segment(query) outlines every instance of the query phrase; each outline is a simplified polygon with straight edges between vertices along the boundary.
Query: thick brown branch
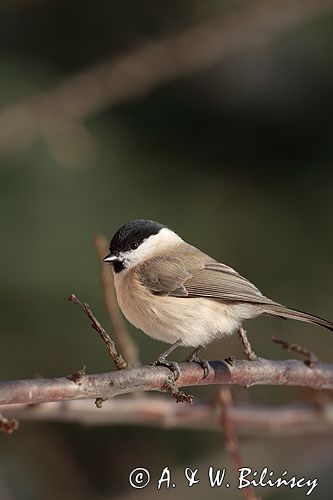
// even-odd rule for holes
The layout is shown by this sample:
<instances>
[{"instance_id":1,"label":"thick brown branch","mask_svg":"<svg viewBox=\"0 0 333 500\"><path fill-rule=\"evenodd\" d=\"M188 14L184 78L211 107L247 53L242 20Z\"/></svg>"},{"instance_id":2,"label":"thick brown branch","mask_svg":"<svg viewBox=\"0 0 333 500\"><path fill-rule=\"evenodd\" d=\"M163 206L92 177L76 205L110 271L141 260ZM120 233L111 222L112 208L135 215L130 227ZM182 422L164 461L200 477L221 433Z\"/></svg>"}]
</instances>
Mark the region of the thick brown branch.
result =
<instances>
[{"instance_id":1,"label":"thick brown branch","mask_svg":"<svg viewBox=\"0 0 333 500\"><path fill-rule=\"evenodd\" d=\"M82 376L80 385L65 377L0 382L0 404L25 403L36 403L74 399L103 398L108 398L123 394L139 391L162 391L171 372L165 367L144 366L139 368L128 368L113 372ZM232 366L222 361L211 361L208 377L204 379L202 368L195 363L180 363L181 373L177 383L180 387L199 385L234 384L249 387L253 385L278 385L301 386L316 389L333 389L333 365L319 362L312 368L307 367L304 363L296 360L276 361L261 358L255 361L234 360Z\"/></svg>"}]
</instances>

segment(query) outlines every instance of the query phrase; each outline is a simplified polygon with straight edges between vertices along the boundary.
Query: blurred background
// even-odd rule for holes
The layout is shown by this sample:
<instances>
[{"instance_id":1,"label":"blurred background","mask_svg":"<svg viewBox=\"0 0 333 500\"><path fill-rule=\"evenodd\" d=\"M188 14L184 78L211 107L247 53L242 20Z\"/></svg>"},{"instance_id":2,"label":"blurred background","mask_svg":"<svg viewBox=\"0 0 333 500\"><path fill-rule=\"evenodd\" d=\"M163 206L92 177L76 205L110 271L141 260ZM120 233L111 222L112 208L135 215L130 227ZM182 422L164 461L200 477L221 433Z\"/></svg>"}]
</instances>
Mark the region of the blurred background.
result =
<instances>
[{"instance_id":1,"label":"blurred background","mask_svg":"<svg viewBox=\"0 0 333 500\"><path fill-rule=\"evenodd\" d=\"M297 1L197 0L122 2L74 0L3 0L0 5L0 131L1 306L0 327L1 342L0 377L4 380L69 374L85 365L89 374L113 369L104 348L77 307L66 301L72 291L89 303L102 323L109 328L100 281L100 264L92 241L97 233L110 238L120 225L133 218L151 218L172 227L186 240L241 272L273 299L333 320L333 244L332 229L333 145L332 136L333 86L333 2L327 0ZM149 498L183 498L190 493L181 479L175 489L156 491L156 482L142 491L131 489L128 474L135 467L148 467L155 482L166 465L179 478L187 465L205 471L208 466L234 468L225 454L223 433L129 427L85 427L72 424L22 422L20 430L10 436L0 435L0 500L129 499L134 495ZM311 498L332 498L331 474L333 457L332 441L326 435L284 438L240 437L245 464L319 479ZM259 356L281 359L291 357L271 341L272 334L301 344L326 361L332 361L333 336L321 328L262 317L247 324L249 338ZM259 387L248 390L234 388L234 397L271 405L315 397L314 391L296 388ZM166 347L130 327L144 364L153 359ZM209 359L243 355L237 337L210 346L204 354ZM265 489L260 492L264 498L304 498L305 491ZM203 482L189 491L193 497L215 498L222 493ZM207 387L192 391L198 399L212 399L217 388ZM240 498L240 491L228 489L228 498ZM181 360L187 352L180 350L174 357Z\"/></svg>"}]
</instances>

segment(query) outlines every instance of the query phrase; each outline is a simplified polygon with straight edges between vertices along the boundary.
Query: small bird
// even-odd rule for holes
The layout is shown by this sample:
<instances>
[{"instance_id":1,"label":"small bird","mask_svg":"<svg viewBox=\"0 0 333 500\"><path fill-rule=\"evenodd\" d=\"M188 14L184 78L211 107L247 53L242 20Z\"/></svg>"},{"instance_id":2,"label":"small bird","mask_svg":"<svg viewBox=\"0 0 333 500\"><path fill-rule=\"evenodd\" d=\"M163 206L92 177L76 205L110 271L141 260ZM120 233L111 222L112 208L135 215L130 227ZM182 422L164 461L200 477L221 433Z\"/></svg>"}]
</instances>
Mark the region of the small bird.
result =
<instances>
[{"instance_id":1,"label":"small bird","mask_svg":"<svg viewBox=\"0 0 333 500\"><path fill-rule=\"evenodd\" d=\"M110 254L102 260L112 264L114 273L114 281L117 299L120 308L129 322L153 338L172 344L170 348L160 356L154 364L168 366L174 373L176 379L180 375L177 363L167 361L167 356L178 346L190 346L196 348L186 360L200 363L204 370L204 378L208 373L208 363L198 357L199 349L212 341L237 332L244 320L265 314L317 324L333 331L333 323L313 315L286 307L264 296L258 288L232 268L215 260L195 247L187 243L173 231L160 223L150 220L138 219L124 224L114 235L110 244Z\"/></svg>"}]
</instances>

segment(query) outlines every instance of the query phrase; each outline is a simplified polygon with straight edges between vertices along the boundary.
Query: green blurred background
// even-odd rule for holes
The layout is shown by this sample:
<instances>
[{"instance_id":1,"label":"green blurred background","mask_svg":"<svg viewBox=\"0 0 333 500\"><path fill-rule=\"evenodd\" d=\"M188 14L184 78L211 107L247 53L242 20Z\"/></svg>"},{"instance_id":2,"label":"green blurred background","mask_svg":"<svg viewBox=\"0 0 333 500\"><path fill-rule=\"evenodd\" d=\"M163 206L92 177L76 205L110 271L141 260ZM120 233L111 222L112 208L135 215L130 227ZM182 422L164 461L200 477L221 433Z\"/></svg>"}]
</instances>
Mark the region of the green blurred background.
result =
<instances>
[{"instance_id":1,"label":"green blurred background","mask_svg":"<svg viewBox=\"0 0 333 500\"><path fill-rule=\"evenodd\" d=\"M92 240L99 232L110 238L119 226L133 218L152 218L172 227L186 240L233 267L275 300L333 320L333 261L332 257L333 169L332 113L333 109L333 2L264 2L213 0L202 2L197 0L122 2L74 0L2 0L0 7L0 98L1 342L0 377L4 380L69 374L86 364L89 374L111 369L105 350L80 311L65 299L73 292L89 303L100 320L108 326L100 284L99 263ZM216 497L222 493L203 484L189 490L180 486L171 491L157 491L155 485L141 491L129 488L128 475L132 467L148 467L155 480L166 465L179 475L185 466L233 468L224 452L224 437L220 433L116 427L89 428L66 424L24 423L13 436L0 435L0 500L85 499L131 498L135 495L150 498ZM194 64L191 71L168 78L120 102L106 102L73 123L60 120L53 108L38 133L21 135L35 112L5 114L31 97L48 93L75 74L164 38L174 37L196 25L221 18L234 37L212 64ZM250 437L240 439L246 464L320 478L320 483L311 498L332 498L331 472L333 456L331 439L316 437L265 439ZM279 359L290 357L270 341L273 334L305 345L323 360L332 361L333 336L318 327L261 317L247 324L249 336L258 355ZM273 404L314 397L312 390L265 387L235 390L236 397ZM166 347L130 327L144 363L150 362ZM208 347L205 357L242 356L237 337ZM263 498L304 498L305 491L264 489ZM213 398L214 387L193 391L200 399ZM190 45L184 59L196 59L198 53ZM228 498L240 498L240 492L228 490ZM166 65L171 67L178 55L172 53ZM260 18L263 27L256 27L255 20Z\"/></svg>"}]
</instances>

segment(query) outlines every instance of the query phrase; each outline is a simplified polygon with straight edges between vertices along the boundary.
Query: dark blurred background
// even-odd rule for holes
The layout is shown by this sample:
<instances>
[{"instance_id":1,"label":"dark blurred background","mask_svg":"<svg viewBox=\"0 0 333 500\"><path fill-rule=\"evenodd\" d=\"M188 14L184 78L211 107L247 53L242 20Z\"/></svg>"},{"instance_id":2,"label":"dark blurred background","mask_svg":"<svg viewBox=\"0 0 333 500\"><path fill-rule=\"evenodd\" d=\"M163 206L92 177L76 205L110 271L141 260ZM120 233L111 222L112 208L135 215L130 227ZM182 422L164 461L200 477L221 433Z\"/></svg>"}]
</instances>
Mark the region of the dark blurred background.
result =
<instances>
[{"instance_id":1,"label":"dark blurred background","mask_svg":"<svg viewBox=\"0 0 333 500\"><path fill-rule=\"evenodd\" d=\"M293 1L197 0L122 2L74 0L2 0L0 7L0 98L1 340L0 379L11 379L65 375L86 364L88 373L111 370L110 360L80 311L66 300L71 291L90 304L100 320L109 327L100 284L99 263L92 240L99 232L110 238L119 226L133 218L152 218L172 227L186 240L234 268L257 284L267 295L283 303L333 320L333 242L332 231L333 143L332 139L333 83L333 1ZM139 493L147 498L185 498L190 491L180 486L171 491L157 491L155 485L141 491L129 488L128 475L132 467L148 467L155 480L166 465L179 476L185 467L232 467L224 453L224 437L219 433L118 427L92 428L70 424L24 423L13 436L0 435L0 499L8 500L131 498ZM320 483L311 498L331 498L332 441L324 437L263 439L252 436L240 439L246 464L318 478ZM325 361L332 360L333 336L320 328L289 321L261 318L247 324L248 334L258 354L275 359L290 357L271 341L272 334L303 344ZM261 387L235 390L235 397L273 404L314 397L313 391L296 388ZM144 363L149 362L166 347L130 327ZM238 337L208 347L205 357L242 356ZM305 491L265 489L261 493L266 498L304 498ZM214 498L222 493L203 484L190 490L191 496ZM213 398L214 387L194 391L197 398ZM240 498L240 491L228 491L228 498Z\"/></svg>"}]
</instances>

